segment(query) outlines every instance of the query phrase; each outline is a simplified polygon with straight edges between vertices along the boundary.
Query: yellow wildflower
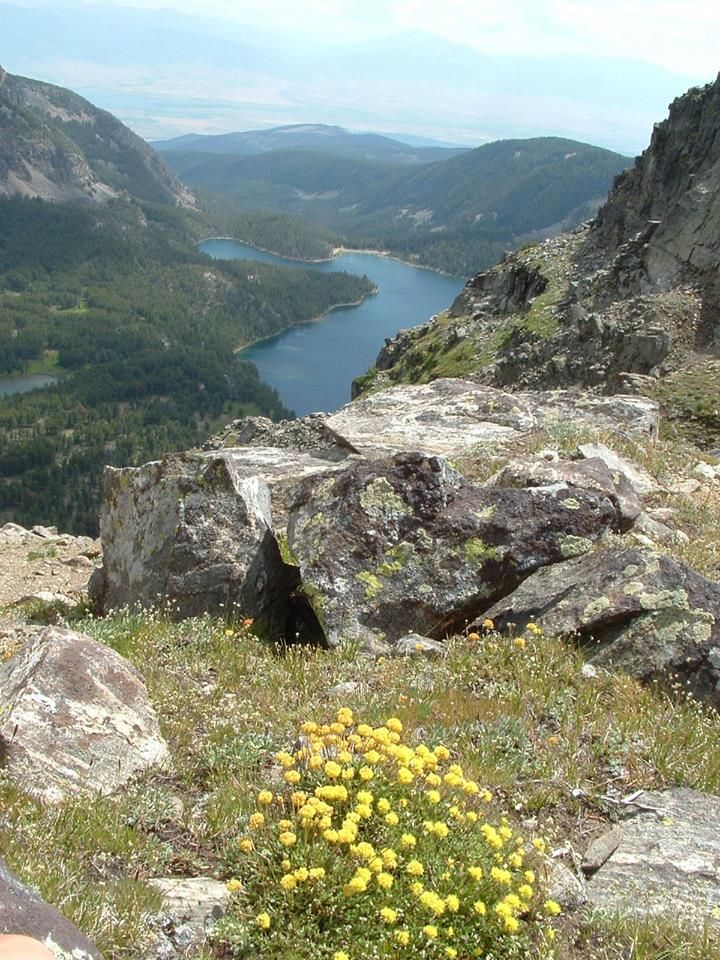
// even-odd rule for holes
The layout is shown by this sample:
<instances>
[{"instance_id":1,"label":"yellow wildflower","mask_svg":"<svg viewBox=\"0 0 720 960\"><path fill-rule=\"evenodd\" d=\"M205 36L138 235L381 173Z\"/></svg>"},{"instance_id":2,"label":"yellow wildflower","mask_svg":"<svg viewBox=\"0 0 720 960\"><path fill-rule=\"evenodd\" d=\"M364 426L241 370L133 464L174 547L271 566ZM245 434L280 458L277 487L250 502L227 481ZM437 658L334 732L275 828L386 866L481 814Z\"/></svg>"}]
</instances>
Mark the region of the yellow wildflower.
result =
<instances>
[{"instance_id":1,"label":"yellow wildflower","mask_svg":"<svg viewBox=\"0 0 720 960\"><path fill-rule=\"evenodd\" d=\"M265 822L265 818L262 813L256 812L251 815L248 822L250 829L255 830L259 829L264 826Z\"/></svg>"},{"instance_id":2,"label":"yellow wildflower","mask_svg":"<svg viewBox=\"0 0 720 960\"><path fill-rule=\"evenodd\" d=\"M243 889L243 885L241 881L235 878L231 878L226 884L226 888L229 893L232 894L236 893Z\"/></svg>"},{"instance_id":3,"label":"yellow wildflower","mask_svg":"<svg viewBox=\"0 0 720 960\"><path fill-rule=\"evenodd\" d=\"M266 930L270 928L271 924L271 918L267 912L262 912L255 917L255 922L260 929Z\"/></svg>"},{"instance_id":4,"label":"yellow wildflower","mask_svg":"<svg viewBox=\"0 0 720 960\"><path fill-rule=\"evenodd\" d=\"M433 925L427 925L422 928L422 932L430 939L437 939L439 932L437 926Z\"/></svg>"},{"instance_id":5,"label":"yellow wildflower","mask_svg":"<svg viewBox=\"0 0 720 960\"><path fill-rule=\"evenodd\" d=\"M389 907L384 907L380 910L379 914L381 918L386 924L391 925L396 923L398 915L397 911Z\"/></svg>"}]
</instances>

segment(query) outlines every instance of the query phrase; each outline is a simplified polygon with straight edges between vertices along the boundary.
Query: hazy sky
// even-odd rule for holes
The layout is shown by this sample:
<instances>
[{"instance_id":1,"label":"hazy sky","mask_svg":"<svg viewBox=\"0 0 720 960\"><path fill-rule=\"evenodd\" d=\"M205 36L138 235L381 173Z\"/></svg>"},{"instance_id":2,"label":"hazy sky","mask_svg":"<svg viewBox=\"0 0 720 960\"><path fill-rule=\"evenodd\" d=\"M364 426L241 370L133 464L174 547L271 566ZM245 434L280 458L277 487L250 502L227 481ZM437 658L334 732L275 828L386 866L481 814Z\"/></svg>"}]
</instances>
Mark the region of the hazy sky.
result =
<instances>
[{"instance_id":1,"label":"hazy sky","mask_svg":"<svg viewBox=\"0 0 720 960\"><path fill-rule=\"evenodd\" d=\"M692 86L713 81L720 70L720 0L545 0L114 0L0 0L0 63L7 69L74 89L117 115L143 136L155 139L191 132L216 133L301 122L337 123L350 129L426 136L470 146L505 137L564 136L634 154L646 147L653 124L665 117L668 103Z\"/></svg>"},{"instance_id":2,"label":"hazy sky","mask_svg":"<svg viewBox=\"0 0 720 960\"><path fill-rule=\"evenodd\" d=\"M688 76L704 79L720 70L720 4L715 0L532 0L260 0L145 0L123 0L123 5L147 9L172 8L183 12L315 34L325 37L356 37L417 29L488 52L545 54L572 53L626 57L654 63ZM107 6L107 0L84 0L89 4L99 3Z\"/></svg>"}]
</instances>

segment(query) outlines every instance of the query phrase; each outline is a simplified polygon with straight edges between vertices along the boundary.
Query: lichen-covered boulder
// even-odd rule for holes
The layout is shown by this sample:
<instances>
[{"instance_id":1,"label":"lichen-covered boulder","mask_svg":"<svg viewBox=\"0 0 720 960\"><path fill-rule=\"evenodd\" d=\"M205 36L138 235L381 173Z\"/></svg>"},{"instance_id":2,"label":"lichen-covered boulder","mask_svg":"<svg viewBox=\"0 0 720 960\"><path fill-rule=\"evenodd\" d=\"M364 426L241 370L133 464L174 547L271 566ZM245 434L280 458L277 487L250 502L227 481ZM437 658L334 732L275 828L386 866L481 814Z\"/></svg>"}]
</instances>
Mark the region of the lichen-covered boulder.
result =
<instances>
[{"instance_id":1,"label":"lichen-covered boulder","mask_svg":"<svg viewBox=\"0 0 720 960\"><path fill-rule=\"evenodd\" d=\"M588 875L586 890L590 905L596 910L614 915L629 915L646 919L660 918L701 930L708 929L720 930L720 918L717 911L720 904L720 835L717 826L720 821L720 798L693 790L683 788L664 791L643 792L626 808L625 815L613 830L607 858L600 864L585 861L582 868Z\"/></svg>"},{"instance_id":2,"label":"lichen-covered boulder","mask_svg":"<svg viewBox=\"0 0 720 960\"><path fill-rule=\"evenodd\" d=\"M539 570L484 613L503 631L512 623L521 631L532 620L549 633L572 636L587 645L591 663L611 666L645 681L656 680L669 686L679 681L694 697L720 707L720 584L707 579L684 564L648 549L602 550Z\"/></svg>"},{"instance_id":3,"label":"lichen-covered boulder","mask_svg":"<svg viewBox=\"0 0 720 960\"><path fill-rule=\"evenodd\" d=\"M530 457L523 460L512 460L486 482L485 486L502 487L524 487L547 486L558 483L572 487L600 492L613 502L618 512L622 530L630 529L642 510L642 505L628 478L621 471L611 471L602 459L594 458L578 461L549 461L539 457Z\"/></svg>"},{"instance_id":4,"label":"lichen-covered boulder","mask_svg":"<svg viewBox=\"0 0 720 960\"><path fill-rule=\"evenodd\" d=\"M608 429L651 439L657 436L660 409L655 401L635 396L601 396L575 391L551 391L512 393L466 380L440 378L428 384L394 386L353 401L325 420L327 426L344 444L369 457L380 457L402 451L417 451L449 457L458 456L480 446L493 449L509 444L541 428Z\"/></svg>"},{"instance_id":5,"label":"lichen-covered boulder","mask_svg":"<svg viewBox=\"0 0 720 960\"><path fill-rule=\"evenodd\" d=\"M257 470L244 471L234 457L223 455L167 457L138 468L106 469L100 525L103 548L103 569L91 592L103 611L123 606L152 608L162 603L173 616L188 617L208 612L272 620L276 609L285 610L288 595L295 585L295 572L283 562L272 529L270 491Z\"/></svg>"},{"instance_id":6,"label":"lichen-covered boulder","mask_svg":"<svg viewBox=\"0 0 720 960\"><path fill-rule=\"evenodd\" d=\"M72 923L55 908L47 903L34 891L20 881L10 870L4 860L0 857L0 934L14 934L32 937L42 942L59 958L70 960L102 960L102 956L93 943Z\"/></svg>"},{"instance_id":7,"label":"lichen-covered boulder","mask_svg":"<svg viewBox=\"0 0 720 960\"><path fill-rule=\"evenodd\" d=\"M439 640L457 630L539 567L588 550L605 531L618 528L621 520L614 504L601 493L558 485L525 489L479 488L469 483L442 458L408 453L384 459L355 463L332 477L311 478L302 484L288 521L288 545L301 573L303 589L315 611L330 646L354 641L369 649L391 645L410 632Z\"/></svg>"},{"instance_id":8,"label":"lichen-covered boulder","mask_svg":"<svg viewBox=\"0 0 720 960\"><path fill-rule=\"evenodd\" d=\"M168 748L160 732L158 720L141 677L130 663L105 645L67 629L53 626L26 640L11 658L0 666L0 761L17 786L48 802L58 802L71 795L86 793L112 793L136 774L167 759Z\"/></svg>"}]
</instances>

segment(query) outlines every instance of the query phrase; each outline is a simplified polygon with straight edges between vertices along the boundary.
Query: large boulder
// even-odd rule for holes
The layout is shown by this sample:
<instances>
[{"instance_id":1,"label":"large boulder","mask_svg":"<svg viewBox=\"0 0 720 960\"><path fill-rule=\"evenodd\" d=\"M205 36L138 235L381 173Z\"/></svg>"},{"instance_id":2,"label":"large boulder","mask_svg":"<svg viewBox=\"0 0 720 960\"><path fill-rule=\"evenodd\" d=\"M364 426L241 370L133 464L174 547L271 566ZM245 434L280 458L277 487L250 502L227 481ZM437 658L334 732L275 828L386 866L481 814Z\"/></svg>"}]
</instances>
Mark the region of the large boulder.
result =
<instances>
[{"instance_id":1,"label":"large boulder","mask_svg":"<svg viewBox=\"0 0 720 960\"><path fill-rule=\"evenodd\" d=\"M651 920L659 917L697 929L720 929L720 918L717 911L720 904L720 837L717 826L720 821L720 798L684 788L642 793L624 810L624 816L608 838L602 837L592 847L605 847L605 853L598 859L590 849L582 868L588 875L586 890L590 905L597 910L611 914L631 915Z\"/></svg>"},{"instance_id":2,"label":"large boulder","mask_svg":"<svg viewBox=\"0 0 720 960\"><path fill-rule=\"evenodd\" d=\"M173 616L188 617L208 612L272 620L275 609L283 609L288 595L295 585L294 571L283 562L272 529L270 491L256 469L244 473L231 456L174 456L136 468L106 469L100 525L103 548L103 571L91 590L102 611L124 606L153 607L163 603Z\"/></svg>"},{"instance_id":3,"label":"large boulder","mask_svg":"<svg viewBox=\"0 0 720 960\"><path fill-rule=\"evenodd\" d=\"M514 460L508 463L485 483L486 486L501 487L526 487L547 486L558 483L572 487L600 492L613 502L618 512L622 530L629 529L641 513L642 505L632 485L622 472L610 470L601 459L595 458L579 461L549 461L539 457L530 457L522 460Z\"/></svg>"},{"instance_id":4,"label":"large boulder","mask_svg":"<svg viewBox=\"0 0 720 960\"><path fill-rule=\"evenodd\" d=\"M65 628L51 627L28 639L0 669L0 759L15 782L23 789L48 802L59 802L69 795L84 793L112 793L142 770L167 758L168 750L141 677L127 661L105 645Z\"/></svg>"},{"instance_id":5,"label":"large boulder","mask_svg":"<svg viewBox=\"0 0 720 960\"><path fill-rule=\"evenodd\" d=\"M588 646L591 663L616 667L644 681L657 681L669 686L679 681L695 697L720 707L720 584L707 579L684 564L650 550L633 548L618 551L602 550L538 570L484 613L502 631L512 624L522 631L531 620L551 634L570 635Z\"/></svg>"},{"instance_id":6,"label":"large boulder","mask_svg":"<svg viewBox=\"0 0 720 960\"><path fill-rule=\"evenodd\" d=\"M553 391L513 393L461 379L438 379L428 384L395 386L361 398L345 406L325 421L328 428L347 445L368 457L385 456L400 451L417 451L449 457L458 456L480 446L495 448L510 444L541 428L607 429L652 439L657 436L660 409L655 401L636 396L601 396L575 391Z\"/></svg>"},{"instance_id":7,"label":"large boulder","mask_svg":"<svg viewBox=\"0 0 720 960\"><path fill-rule=\"evenodd\" d=\"M47 903L34 891L20 881L10 870L4 860L0 857L0 934L14 934L32 937L44 943L56 956L70 960L102 960L102 956L95 946L79 929L52 906Z\"/></svg>"},{"instance_id":8,"label":"large boulder","mask_svg":"<svg viewBox=\"0 0 720 960\"><path fill-rule=\"evenodd\" d=\"M301 573L303 588L315 611L330 646L353 641L370 648L391 645L410 632L439 639L457 630L539 567L591 549L593 542L609 529L618 529L621 521L617 508L605 494L559 485L526 489L480 488L469 483L442 458L409 452L385 459L353 463L335 476L310 478L302 484L288 523L288 545Z\"/></svg>"}]
</instances>

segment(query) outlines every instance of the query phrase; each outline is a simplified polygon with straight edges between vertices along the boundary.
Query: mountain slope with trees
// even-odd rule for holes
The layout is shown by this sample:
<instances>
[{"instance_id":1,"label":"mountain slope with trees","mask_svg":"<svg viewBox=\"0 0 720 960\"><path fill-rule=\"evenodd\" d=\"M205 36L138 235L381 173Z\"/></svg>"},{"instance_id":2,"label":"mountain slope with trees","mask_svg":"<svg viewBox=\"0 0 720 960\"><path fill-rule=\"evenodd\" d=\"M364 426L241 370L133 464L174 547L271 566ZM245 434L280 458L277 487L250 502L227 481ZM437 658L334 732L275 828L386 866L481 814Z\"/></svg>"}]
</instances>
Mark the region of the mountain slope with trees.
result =
<instances>
[{"instance_id":1,"label":"mountain slope with trees","mask_svg":"<svg viewBox=\"0 0 720 960\"><path fill-rule=\"evenodd\" d=\"M285 218L236 217L226 210L195 209L196 200L146 145L118 122L67 90L2 74L0 84L0 376L37 372L57 374L56 386L0 399L0 520L53 524L71 532L96 533L102 466L142 462L201 442L217 425L249 411L276 418L289 415L274 391L261 382L254 366L236 360L236 347L321 315L337 303L358 301L374 289L366 278L239 262L213 261L196 248L197 241L211 234L232 232L246 240L283 236L289 253L307 240L321 256L329 254L335 237Z\"/></svg>"},{"instance_id":2,"label":"mountain slope with trees","mask_svg":"<svg viewBox=\"0 0 720 960\"><path fill-rule=\"evenodd\" d=\"M406 258L452 273L470 273L493 262L504 251L527 239L572 228L593 214L606 195L615 175L627 167L629 160L613 152L561 138L498 141L438 162L407 167L312 151L286 150L245 157L178 151L163 154L178 175L190 186L224 194L245 210L281 212L304 218L342 235L346 245L387 249Z\"/></svg>"}]
</instances>

